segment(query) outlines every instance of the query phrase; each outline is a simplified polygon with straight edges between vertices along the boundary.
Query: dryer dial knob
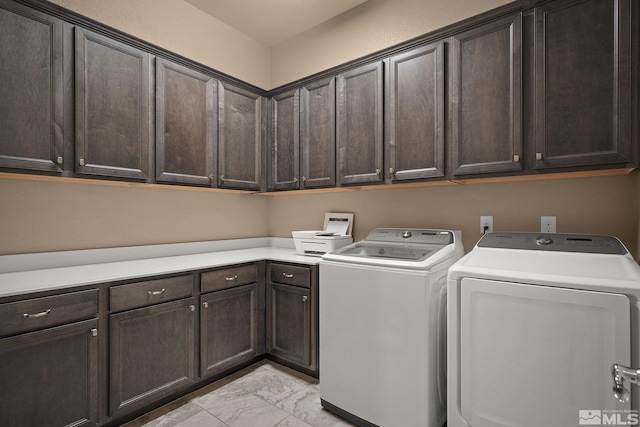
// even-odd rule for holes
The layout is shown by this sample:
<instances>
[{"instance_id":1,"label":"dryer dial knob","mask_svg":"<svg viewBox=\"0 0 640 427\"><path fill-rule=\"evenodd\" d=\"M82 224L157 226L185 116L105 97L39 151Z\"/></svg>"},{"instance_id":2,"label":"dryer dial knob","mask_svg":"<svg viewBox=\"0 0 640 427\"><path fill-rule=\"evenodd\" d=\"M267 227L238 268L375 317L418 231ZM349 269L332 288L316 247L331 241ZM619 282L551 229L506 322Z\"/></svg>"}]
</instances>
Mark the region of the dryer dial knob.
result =
<instances>
[{"instance_id":1,"label":"dryer dial knob","mask_svg":"<svg viewBox=\"0 0 640 427\"><path fill-rule=\"evenodd\" d=\"M536 239L536 244L540 246L544 246L549 245L553 243L553 240L550 238L545 236L541 236Z\"/></svg>"}]
</instances>

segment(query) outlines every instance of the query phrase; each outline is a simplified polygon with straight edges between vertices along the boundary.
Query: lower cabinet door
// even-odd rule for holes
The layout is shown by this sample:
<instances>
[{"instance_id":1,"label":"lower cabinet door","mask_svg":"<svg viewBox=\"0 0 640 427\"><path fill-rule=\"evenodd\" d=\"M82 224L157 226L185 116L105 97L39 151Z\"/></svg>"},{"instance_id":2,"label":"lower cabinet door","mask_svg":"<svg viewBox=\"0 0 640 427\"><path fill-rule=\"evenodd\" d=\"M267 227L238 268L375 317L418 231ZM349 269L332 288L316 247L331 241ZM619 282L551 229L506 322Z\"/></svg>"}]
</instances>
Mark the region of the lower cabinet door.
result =
<instances>
[{"instance_id":1,"label":"lower cabinet door","mask_svg":"<svg viewBox=\"0 0 640 427\"><path fill-rule=\"evenodd\" d=\"M179 390L195 381L195 298L190 298L110 315L110 413L112 417L141 407Z\"/></svg>"},{"instance_id":2,"label":"lower cabinet door","mask_svg":"<svg viewBox=\"0 0 640 427\"><path fill-rule=\"evenodd\" d=\"M306 288L273 283L269 283L267 291L267 353L279 357L303 368L314 370L315 366L312 356L311 304L310 289Z\"/></svg>"},{"instance_id":3,"label":"lower cabinet door","mask_svg":"<svg viewBox=\"0 0 640 427\"><path fill-rule=\"evenodd\" d=\"M47 426L55 427L64 426L91 426L97 424L98 352L98 339L97 320L89 320L0 340L0 425L4 427Z\"/></svg>"},{"instance_id":4,"label":"lower cabinet door","mask_svg":"<svg viewBox=\"0 0 640 427\"><path fill-rule=\"evenodd\" d=\"M233 366L250 360L264 351L259 348L261 341L264 348L264 339L260 340L259 331L261 327L260 316L259 304L258 283L241 286L211 293L201 296L201 376L206 376L215 374Z\"/></svg>"}]
</instances>

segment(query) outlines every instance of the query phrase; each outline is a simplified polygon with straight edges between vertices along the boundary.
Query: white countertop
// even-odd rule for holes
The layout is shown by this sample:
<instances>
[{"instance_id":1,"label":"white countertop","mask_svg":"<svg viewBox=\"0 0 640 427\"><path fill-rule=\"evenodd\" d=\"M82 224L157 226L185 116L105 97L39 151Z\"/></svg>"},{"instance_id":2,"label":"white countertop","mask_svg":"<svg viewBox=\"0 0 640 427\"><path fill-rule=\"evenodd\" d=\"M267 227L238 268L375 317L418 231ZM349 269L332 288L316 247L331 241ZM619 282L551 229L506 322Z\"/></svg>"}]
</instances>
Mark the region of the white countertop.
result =
<instances>
[{"instance_id":1,"label":"white countertop","mask_svg":"<svg viewBox=\"0 0 640 427\"><path fill-rule=\"evenodd\" d=\"M295 249L287 247L271 246L244 249L228 250L190 254L89 264L10 272L0 274L0 297L4 297L81 286L161 275L199 270L255 261L268 260L314 265L320 262L320 257L301 256L295 253Z\"/></svg>"}]
</instances>

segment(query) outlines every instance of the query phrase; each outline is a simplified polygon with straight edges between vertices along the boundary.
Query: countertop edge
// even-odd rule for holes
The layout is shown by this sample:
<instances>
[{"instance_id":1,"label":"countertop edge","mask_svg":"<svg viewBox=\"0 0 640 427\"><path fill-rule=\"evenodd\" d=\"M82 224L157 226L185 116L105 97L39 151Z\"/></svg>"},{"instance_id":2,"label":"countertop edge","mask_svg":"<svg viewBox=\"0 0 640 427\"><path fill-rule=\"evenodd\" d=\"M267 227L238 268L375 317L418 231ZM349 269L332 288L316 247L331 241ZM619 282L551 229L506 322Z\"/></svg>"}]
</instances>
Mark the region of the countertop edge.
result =
<instances>
[{"instance_id":1,"label":"countertop edge","mask_svg":"<svg viewBox=\"0 0 640 427\"><path fill-rule=\"evenodd\" d=\"M245 249L227 250L152 258L58 267L6 273L0 274L0 298L10 297L35 293L80 287L107 283L141 279L157 276L184 273L243 263L262 261L271 261L313 265L319 264L321 258L298 255L294 249L280 246L265 246Z\"/></svg>"}]
</instances>

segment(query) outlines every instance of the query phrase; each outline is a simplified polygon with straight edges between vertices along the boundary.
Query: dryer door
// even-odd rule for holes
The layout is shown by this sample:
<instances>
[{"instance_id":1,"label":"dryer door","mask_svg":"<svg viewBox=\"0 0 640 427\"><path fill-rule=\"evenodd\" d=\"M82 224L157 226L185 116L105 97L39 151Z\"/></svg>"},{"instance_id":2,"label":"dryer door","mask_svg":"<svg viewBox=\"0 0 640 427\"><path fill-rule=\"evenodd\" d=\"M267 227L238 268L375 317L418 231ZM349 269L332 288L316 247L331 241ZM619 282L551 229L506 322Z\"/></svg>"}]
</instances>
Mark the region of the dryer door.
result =
<instances>
[{"instance_id":1,"label":"dryer door","mask_svg":"<svg viewBox=\"0 0 640 427\"><path fill-rule=\"evenodd\" d=\"M460 317L460 385L461 413L471 427L498 426L526 427L555 426L563 427L582 424L600 425L598 418L617 416L626 417L624 410L630 409L629 403L619 403L613 396L612 364L630 362L630 302L625 295L466 278L461 282Z\"/></svg>"}]
</instances>

